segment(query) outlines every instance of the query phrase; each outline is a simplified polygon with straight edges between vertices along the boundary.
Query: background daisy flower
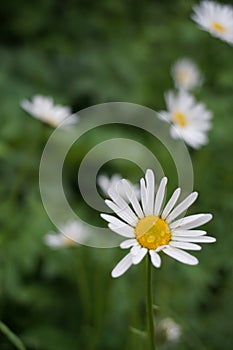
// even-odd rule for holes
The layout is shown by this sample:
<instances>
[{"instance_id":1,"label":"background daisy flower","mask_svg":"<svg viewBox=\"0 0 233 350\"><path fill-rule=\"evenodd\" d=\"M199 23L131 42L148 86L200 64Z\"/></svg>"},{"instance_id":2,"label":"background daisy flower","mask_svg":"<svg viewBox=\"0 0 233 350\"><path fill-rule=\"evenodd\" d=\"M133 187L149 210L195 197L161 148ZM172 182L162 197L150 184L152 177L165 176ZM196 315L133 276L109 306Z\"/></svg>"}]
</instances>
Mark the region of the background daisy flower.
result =
<instances>
[{"instance_id":1,"label":"background daisy flower","mask_svg":"<svg viewBox=\"0 0 233 350\"><path fill-rule=\"evenodd\" d=\"M157 330L158 336L164 340L164 342L173 342L171 343L177 342L179 341L182 335L182 331L180 325L173 320L172 318L168 317L163 319L158 323L158 328Z\"/></svg>"},{"instance_id":2,"label":"background daisy flower","mask_svg":"<svg viewBox=\"0 0 233 350\"><path fill-rule=\"evenodd\" d=\"M133 192L129 183L123 179L118 185L117 189L109 191L110 200L105 200L108 207L113 210L116 215L101 214L102 218L108 222L108 227L113 231L126 238L120 245L121 249L126 249L130 248L130 252L116 265L112 272L112 277L118 277L125 273L131 266L140 263L147 254L150 254L151 263L158 268L161 264L160 251L181 262L190 265L194 265L198 264L197 258L184 251L187 250L200 250L201 248L197 243L208 243L215 242L215 238L207 236L205 231L201 230L191 230L206 223L211 220L212 214L194 214L180 219L180 215L186 211L194 202L198 195L196 191L192 193L175 207L181 193L181 189L177 188L165 206L163 206L167 181L165 176L161 181L155 196L155 181L153 171L149 169L146 172L145 178L141 179L140 183L141 195L141 204ZM129 204L123 199L118 189L120 187L124 188L125 193L129 200Z\"/></svg>"},{"instance_id":3,"label":"background daisy flower","mask_svg":"<svg viewBox=\"0 0 233 350\"><path fill-rule=\"evenodd\" d=\"M54 249L62 247L79 245L85 243L89 236L89 233L83 224L77 220L71 220L66 223L66 224L62 226L61 231L57 232L49 232L44 236L44 240L45 244Z\"/></svg>"},{"instance_id":4,"label":"background daisy flower","mask_svg":"<svg viewBox=\"0 0 233 350\"><path fill-rule=\"evenodd\" d=\"M233 45L233 7L229 5L223 5L215 2L209 1L202 1L200 4L193 7L194 13L192 16L192 19L199 24L202 29L207 31L214 36L219 38Z\"/></svg>"},{"instance_id":5,"label":"background daisy flower","mask_svg":"<svg viewBox=\"0 0 233 350\"><path fill-rule=\"evenodd\" d=\"M37 95L32 98L32 102L24 99L21 103L21 107L30 114L34 117L48 124L53 127L56 127L63 123L63 127L69 126L78 122L78 116L71 113L71 108L67 106L54 105L53 98L49 97L45 97L40 95Z\"/></svg>"},{"instance_id":6,"label":"background daisy flower","mask_svg":"<svg viewBox=\"0 0 233 350\"><path fill-rule=\"evenodd\" d=\"M160 119L165 121L171 123L171 127L170 131L171 135L174 139L183 139L186 143L192 147L197 149L204 145L208 142L207 132L211 127L211 123L212 113L208 111L203 103L197 102L191 94L184 90L180 90L176 93L170 91L165 94L165 99L167 107L167 111L160 111L158 115Z\"/></svg>"},{"instance_id":7,"label":"background daisy flower","mask_svg":"<svg viewBox=\"0 0 233 350\"><path fill-rule=\"evenodd\" d=\"M179 60L172 66L171 71L172 77L176 86L176 87L185 89L186 90L191 90L201 85L203 81L203 78L196 64L191 59L187 58L184 58Z\"/></svg>"}]
</instances>

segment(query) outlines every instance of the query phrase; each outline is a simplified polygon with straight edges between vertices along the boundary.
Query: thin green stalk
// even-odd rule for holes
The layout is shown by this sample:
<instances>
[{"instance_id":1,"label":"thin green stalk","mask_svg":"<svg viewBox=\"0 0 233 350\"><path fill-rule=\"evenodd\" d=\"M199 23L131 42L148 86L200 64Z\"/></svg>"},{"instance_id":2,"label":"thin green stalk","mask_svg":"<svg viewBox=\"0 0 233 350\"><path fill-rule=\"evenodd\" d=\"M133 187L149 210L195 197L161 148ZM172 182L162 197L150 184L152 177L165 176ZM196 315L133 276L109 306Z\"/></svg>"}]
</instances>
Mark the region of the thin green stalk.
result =
<instances>
[{"instance_id":1,"label":"thin green stalk","mask_svg":"<svg viewBox=\"0 0 233 350\"><path fill-rule=\"evenodd\" d=\"M0 321L0 330L9 340L18 350L26 350L26 349L24 345L20 339L19 340L18 336L13 333L5 324Z\"/></svg>"},{"instance_id":2,"label":"thin green stalk","mask_svg":"<svg viewBox=\"0 0 233 350\"><path fill-rule=\"evenodd\" d=\"M154 350L156 349L155 344L155 331L153 313L153 309L152 290L152 284L151 267L151 263L150 258L148 253L147 260L147 323L149 348L150 350Z\"/></svg>"}]
</instances>

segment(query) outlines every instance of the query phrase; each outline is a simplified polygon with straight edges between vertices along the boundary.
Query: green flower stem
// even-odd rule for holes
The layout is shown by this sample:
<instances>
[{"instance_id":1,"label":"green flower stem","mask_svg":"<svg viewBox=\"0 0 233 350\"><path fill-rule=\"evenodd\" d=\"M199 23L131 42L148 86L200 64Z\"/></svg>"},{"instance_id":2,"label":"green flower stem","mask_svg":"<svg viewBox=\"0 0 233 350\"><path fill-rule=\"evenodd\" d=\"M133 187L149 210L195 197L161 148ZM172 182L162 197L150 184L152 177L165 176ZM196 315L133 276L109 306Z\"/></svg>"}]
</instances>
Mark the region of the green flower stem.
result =
<instances>
[{"instance_id":1,"label":"green flower stem","mask_svg":"<svg viewBox=\"0 0 233 350\"><path fill-rule=\"evenodd\" d=\"M153 314L153 310L152 291L152 284L151 267L151 263L150 258L148 253L147 256L147 320L148 338L149 348L147 349L154 350L156 349L155 344L155 331Z\"/></svg>"},{"instance_id":2,"label":"green flower stem","mask_svg":"<svg viewBox=\"0 0 233 350\"><path fill-rule=\"evenodd\" d=\"M18 336L13 333L4 323L0 321L0 330L9 340L18 350L26 350L26 349L22 342L18 337Z\"/></svg>"}]
</instances>

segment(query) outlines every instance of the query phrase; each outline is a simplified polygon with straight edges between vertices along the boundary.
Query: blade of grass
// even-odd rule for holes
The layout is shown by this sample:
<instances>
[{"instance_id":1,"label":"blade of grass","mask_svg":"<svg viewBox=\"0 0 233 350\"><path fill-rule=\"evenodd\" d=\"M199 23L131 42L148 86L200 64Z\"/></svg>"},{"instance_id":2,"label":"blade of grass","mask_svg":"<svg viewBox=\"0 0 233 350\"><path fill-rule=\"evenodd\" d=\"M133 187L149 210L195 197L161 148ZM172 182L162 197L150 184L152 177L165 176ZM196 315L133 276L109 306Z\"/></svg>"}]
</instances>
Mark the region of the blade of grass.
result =
<instances>
[{"instance_id":1,"label":"blade of grass","mask_svg":"<svg viewBox=\"0 0 233 350\"><path fill-rule=\"evenodd\" d=\"M4 323L0 321L0 330L8 339L18 350L26 350L26 349L24 345L17 335L12 332Z\"/></svg>"}]
</instances>

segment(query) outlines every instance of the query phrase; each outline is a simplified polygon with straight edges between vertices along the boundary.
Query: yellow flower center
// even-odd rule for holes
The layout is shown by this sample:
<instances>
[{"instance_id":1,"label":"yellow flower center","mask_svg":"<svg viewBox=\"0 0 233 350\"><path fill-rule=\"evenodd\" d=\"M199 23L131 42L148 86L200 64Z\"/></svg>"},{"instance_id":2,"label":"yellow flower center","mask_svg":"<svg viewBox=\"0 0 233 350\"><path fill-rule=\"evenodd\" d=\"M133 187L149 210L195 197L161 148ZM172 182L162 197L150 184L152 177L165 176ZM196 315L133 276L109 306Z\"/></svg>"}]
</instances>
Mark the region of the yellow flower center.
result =
<instances>
[{"instance_id":1,"label":"yellow flower center","mask_svg":"<svg viewBox=\"0 0 233 350\"><path fill-rule=\"evenodd\" d=\"M175 112L173 115L173 120L177 125L178 123L181 127L185 127L187 124L187 120L184 114L180 112Z\"/></svg>"},{"instance_id":2,"label":"yellow flower center","mask_svg":"<svg viewBox=\"0 0 233 350\"><path fill-rule=\"evenodd\" d=\"M171 239L171 233L168 225L165 220L153 215L151 215L139 220L139 221L135 229L135 232L136 238L139 244L143 247L150 249L155 249L159 247L160 246L168 244Z\"/></svg>"},{"instance_id":3,"label":"yellow flower center","mask_svg":"<svg viewBox=\"0 0 233 350\"><path fill-rule=\"evenodd\" d=\"M71 246L75 246L76 245L74 241L74 240L71 239L66 236L64 236L63 241L64 245L70 247Z\"/></svg>"},{"instance_id":4,"label":"yellow flower center","mask_svg":"<svg viewBox=\"0 0 233 350\"><path fill-rule=\"evenodd\" d=\"M189 76L189 72L186 70L180 70L176 73L176 77L178 81L182 82L186 82L188 80Z\"/></svg>"},{"instance_id":5,"label":"yellow flower center","mask_svg":"<svg viewBox=\"0 0 233 350\"><path fill-rule=\"evenodd\" d=\"M226 32L226 28L221 24L217 22L212 22L211 26L212 28L213 29L218 32L222 33Z\"/></svg>"}]
</instances>

